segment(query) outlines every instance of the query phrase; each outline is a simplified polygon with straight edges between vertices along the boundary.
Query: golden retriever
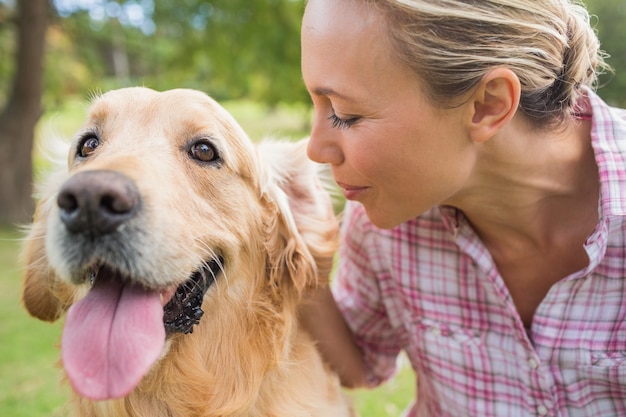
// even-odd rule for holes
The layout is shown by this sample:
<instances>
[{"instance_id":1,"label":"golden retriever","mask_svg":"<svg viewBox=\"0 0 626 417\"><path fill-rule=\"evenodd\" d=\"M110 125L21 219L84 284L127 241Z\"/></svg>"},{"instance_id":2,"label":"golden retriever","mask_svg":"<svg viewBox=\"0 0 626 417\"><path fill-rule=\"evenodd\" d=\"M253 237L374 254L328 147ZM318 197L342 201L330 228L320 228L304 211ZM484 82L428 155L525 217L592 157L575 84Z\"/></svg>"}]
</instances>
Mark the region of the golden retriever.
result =
<instances>
[{"instance_id":1,"label":"golden retriever","mask_svg":"<svg viewBox=\"0 0 626 417\"><path fill-rule=\"evenodd\" d=\"M76 416L200 417L205 416L347 416L353 413L339 386L338 378L325 367L310 337L299 328L295 310L303 292L329 271L336 246L337 223L317 176L317 168L305 158L306 141L252 143L232 117L212 99L198 91L180 89L162 92L139 87L110 91L93 100L86 122L70 147L68 167L44 185L24 249L25 271L23 304L38 319L53 321L66 315L61 343L61 361L73 390L69 406Z\"/></svg>"}]
</instances>

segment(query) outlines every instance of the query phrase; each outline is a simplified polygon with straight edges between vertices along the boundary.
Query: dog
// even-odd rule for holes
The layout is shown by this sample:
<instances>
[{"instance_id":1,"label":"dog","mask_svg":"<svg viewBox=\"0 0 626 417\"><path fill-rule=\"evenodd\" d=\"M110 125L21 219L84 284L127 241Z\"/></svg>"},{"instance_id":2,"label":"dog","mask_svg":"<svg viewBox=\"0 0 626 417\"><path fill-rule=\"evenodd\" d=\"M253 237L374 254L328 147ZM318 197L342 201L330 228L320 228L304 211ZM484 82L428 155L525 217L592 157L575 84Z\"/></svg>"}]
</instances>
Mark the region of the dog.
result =
<instances>
[{"instance_id":1,"label":"dog","mask_svg":"<svg viewBox=\"0 0 626 417\"><path fill-rule=\"evenodd\" d=\"M319 178L317 167L306 159L306 139L295 143L267 140L254 144L226 110L202 91L180 89L158 92L142 86L106 92L93 100L86 120L70 147L67 165L40 188L37 207L24 244L23 305L32 316L49 322L65 317L61 346L61 362L72 389L68 405L75 415L95 417L322 416L354 416L354 411L342 392L338 379L323 362L310 336L298 326L297 307L304 293L329 273L337 245L338 223Z\"/></svg>"}]
</instances>

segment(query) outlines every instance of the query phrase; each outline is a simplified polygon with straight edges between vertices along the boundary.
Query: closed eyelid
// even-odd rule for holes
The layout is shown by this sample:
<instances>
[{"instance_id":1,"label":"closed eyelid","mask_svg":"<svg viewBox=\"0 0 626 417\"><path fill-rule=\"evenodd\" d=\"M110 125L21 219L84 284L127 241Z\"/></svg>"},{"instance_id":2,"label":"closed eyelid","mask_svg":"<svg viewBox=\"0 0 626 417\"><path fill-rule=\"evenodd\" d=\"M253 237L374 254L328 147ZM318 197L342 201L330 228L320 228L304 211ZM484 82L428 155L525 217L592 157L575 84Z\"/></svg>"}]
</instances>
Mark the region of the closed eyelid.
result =
<instances>
[{"instance_id":1,"label":"closed eyelid","mask_svg":"<svg viewBox=\"0 0 626 417\"><path fill-rule=\"evenodd\" d=\"M346 129L351 127L361 119L360 117L342 118L338 117L334 112L332 115L327 118L331 121L331 127L336 128L342 129Z\"/></svg>"},{"instance_id":2,"label":"closed eyelid","mask_svg":"<svg viewBox=\"0 0 626 417\"><path fill-rule=\"evenodd\" d=\"M352 113L346 113L337 109L331 104L330 109L332 113L332 115L344 120L346 120L357 119L361 117L360 115Z\"/></svg>"}]
</instances>

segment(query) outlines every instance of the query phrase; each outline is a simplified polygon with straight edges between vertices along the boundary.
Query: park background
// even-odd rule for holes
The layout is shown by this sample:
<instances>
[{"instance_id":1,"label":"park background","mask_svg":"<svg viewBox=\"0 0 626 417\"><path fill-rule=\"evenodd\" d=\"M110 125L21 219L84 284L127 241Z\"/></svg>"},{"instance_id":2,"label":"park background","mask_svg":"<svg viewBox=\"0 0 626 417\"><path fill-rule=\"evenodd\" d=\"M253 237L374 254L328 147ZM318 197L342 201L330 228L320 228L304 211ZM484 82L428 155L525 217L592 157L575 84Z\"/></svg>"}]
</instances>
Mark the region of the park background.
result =
<instances>
[{"instance_id":1,"label":"park background","mask_svg":"<svg viewBox=\"0 0 626 417\"><path fill-rule=\"evenodd\" d=\"M254 141L268 135L296 139L306 136L311 120L311 104L300 75L300 22L304 6L304 0L0 0L0 417L59 417L65 415L62 407L69 388L59 382L60 371L56 366L61 325L41 323L29 317L20 306L19 225L28 222L32 213L32 183L45 175L46 164L37 147L43 138L54 135L70 138L79 127L88 101L95 94L123 86L142 85L160 90L181 87L199 89L219 100L239 121ZM586 0L609 64L616 70L601 76L598 93L610 104L626 108L626 0ZM350 393L362 417L399 416L414 396L413 373L404 365L395 379L373 391L357 390Z\"/></svg>"}]
</instances>

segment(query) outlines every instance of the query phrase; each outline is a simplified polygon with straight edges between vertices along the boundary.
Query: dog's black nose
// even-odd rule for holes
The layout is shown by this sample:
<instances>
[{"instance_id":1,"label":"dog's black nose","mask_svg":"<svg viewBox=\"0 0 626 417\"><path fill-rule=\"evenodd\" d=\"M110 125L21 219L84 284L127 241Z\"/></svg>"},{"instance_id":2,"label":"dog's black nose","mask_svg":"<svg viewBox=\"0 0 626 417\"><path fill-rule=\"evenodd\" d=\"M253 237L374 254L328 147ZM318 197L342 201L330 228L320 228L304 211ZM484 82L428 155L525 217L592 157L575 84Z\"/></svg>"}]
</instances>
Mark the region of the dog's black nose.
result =
<instances>
[{"instance_id":1,"label":"dog's black nose","mask_svg":"<svg viewBox=\"0 0 626 417\"><path fill-rule=\"evenodd\" d=\"M93 170L78 173L71 177L62 187L57 198L57 203L60 210L60 218L70 233L84 233L96 237L113 232L122 224L134 216L138 210L141 201L139 193L133 181L126 176L118 172L106 170Z\"/></svg>"}]
</instances>

